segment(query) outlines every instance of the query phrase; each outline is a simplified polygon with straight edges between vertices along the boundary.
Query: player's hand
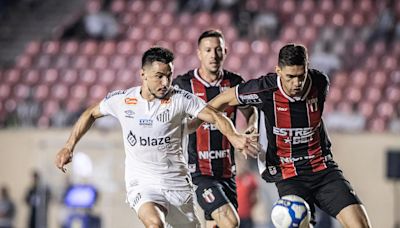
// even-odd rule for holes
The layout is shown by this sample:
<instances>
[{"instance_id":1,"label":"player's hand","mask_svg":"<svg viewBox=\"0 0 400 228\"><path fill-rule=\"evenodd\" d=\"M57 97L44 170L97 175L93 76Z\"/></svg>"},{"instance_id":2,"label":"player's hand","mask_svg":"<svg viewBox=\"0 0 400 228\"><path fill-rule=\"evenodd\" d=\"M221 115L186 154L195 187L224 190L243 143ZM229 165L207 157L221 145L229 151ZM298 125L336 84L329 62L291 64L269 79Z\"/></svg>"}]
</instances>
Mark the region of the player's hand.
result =
<instances>
[{"instance_id":1,"label":"player's hand","mask_svg":"<svg viewBox=\"0 0 400 228\"><path fill-rule=\"evenodd\" d=\"M258 129L256 127L252 126L249 126L245 129L244 134L254 134L258 133Z\"/></svg>"},{"instance_id":2,"label":"player's hand","mask_svg":"<svg viewBox=\"0 0 400 228\"><path fill-rule=\"evenodd\" d=\"M73 154L71 150L67 148L62 148L58 153L56 156L55 164L61 171L65 173L66 172L66 168L64 166L72 161Z\"/></svg>"},{"instance_id":3,"label":"player's hand","mask_svg":"<svg viewBox=\"0 0 400 228\"><path fill-rule=\"evenodd\" d=\"M246 159L249 156L256 158L260 152L261 145L258 142L258 140L259 134L253 134L240 134L236 135L230 139L229 139L233 146L243 154Z\"/></svg>"}]
</instances>

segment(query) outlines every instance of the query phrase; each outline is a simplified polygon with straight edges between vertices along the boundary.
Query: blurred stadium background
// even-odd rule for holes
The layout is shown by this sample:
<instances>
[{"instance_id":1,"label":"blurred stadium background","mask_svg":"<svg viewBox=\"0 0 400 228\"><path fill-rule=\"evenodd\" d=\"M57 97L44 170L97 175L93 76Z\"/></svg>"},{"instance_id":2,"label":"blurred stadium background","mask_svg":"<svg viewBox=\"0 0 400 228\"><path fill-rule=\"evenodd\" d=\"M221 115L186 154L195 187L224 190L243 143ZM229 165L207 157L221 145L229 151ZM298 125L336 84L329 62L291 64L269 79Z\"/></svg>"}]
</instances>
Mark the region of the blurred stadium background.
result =
<instances>
[{"instance_id":1,"label":"blurred stadium background","mask_svg":"<svg viewBox=\"0 0 400 228\"><path fill-rule=\"evenodd\" d=\"M99 189L99 199L93 210L102 217L103 227L139 227L133 213L124 202L123 163L123 150L117 123L107 118L95 124L95 128L78 146L76 151L81 153L82 162L70 167L68 175L64 175L53 166L54 156L68 137L70 127L85 107L101 99L111 90L128 88L140 83L138 75L142 52L154 45L168 47L175 52L175 76L198 66L196 53L197 38L204 29L218 28L225 34L228 50L225 68L242 74L245 79L255 78L273 70L277 62L277 54L281 46L288 42L302 43L309 49L310 65L329 74L331 85L324 116L333 142L334 156L366 205L374 227L395 227L400 217L397 173L388 178L387 153L389 149L400 151L400 1L390 0L144 0L0 0L0 151L0 185L8 187L17 206L16 227L26 227L28 208L23 199L31 181L30 176L33 169L39 170L52 191L49 212L49 227L59 227L69 212L62 203L63 193L68 183L91 183ZM261 197L254 215L261 227L267 227L275 186L262 183L263 191L273 192Z\"/></svg>"}]
</instances>

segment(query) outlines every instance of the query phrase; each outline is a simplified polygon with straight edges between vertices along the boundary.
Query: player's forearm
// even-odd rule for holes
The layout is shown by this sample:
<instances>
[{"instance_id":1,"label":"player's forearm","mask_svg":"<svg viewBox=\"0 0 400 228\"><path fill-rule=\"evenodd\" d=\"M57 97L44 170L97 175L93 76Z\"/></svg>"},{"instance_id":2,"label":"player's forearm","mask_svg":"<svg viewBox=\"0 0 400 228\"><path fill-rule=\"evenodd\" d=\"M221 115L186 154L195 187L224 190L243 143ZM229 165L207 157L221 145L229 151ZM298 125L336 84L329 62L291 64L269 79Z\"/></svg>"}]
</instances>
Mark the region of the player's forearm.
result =
<instances>
[{"instance_id":1,"label":"player's forearm","mask_svg":"<svg viewBox=\"0 0 400 228\"><path fill-rule=\"evenodd\" d=\"M214 123L216 127L221 133L229 138L231 136L238 135L238 133L234 127L234 126L231 120L220 112L213 112L212 114L215 121L215 123Z\"/></svg>"},{"instance_id":2,"label":"player's forearm","mask_svg":"<svg viewBox=\"0 0 400 228\"><path fill-rule=\"evenodd\" d=\"M73 151L75 146L81 138L90 128L94 122L95 118L92 114L91 110L89 109L83 113L75 124L69 138L66 143L64 147L69 149L71 152Z\"/></svg>"}]
</instances>

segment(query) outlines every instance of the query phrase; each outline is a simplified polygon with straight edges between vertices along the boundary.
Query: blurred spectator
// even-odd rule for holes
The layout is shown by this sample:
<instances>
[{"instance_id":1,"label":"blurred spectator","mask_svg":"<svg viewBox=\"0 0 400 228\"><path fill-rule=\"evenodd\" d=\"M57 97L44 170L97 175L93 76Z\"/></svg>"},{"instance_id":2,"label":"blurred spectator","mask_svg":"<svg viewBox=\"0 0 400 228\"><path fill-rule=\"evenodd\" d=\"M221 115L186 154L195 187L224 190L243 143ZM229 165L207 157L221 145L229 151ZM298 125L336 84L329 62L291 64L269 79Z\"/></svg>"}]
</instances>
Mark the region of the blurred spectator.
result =
<instances>
[{"instance_id":1,"label":"blurred spectator","mask_svg":"<svg viewBox=\"0 0 400 228\"><path fill-rule=\"evenodd\" d=\"M119 33L119 26L115 18L108 12L102 10L102 3L98 0L90 0L87 5L87 13L84 17L83 20L86 33L92 38L99 39L112 39L117 37Z\"/></svg>"},{"instance_id":2,"label":"blurred spectator","mask_svg":"<svg viewBox=\"0 0 400 228\"><path fill-rule=\"evenodd\" d=\"M32 95L29 95L28 98L18 105L16 109L16 114L18 125L24 127L31 127L36 126L36 124L41 114L42 110L41 105L35 100L34 99Z\"/></svg>"},{"instance_id":3,"label":"blurred spectator","mask_svg":"<svg viewBox=\"0 0 400 228\"><path fill-rule=\"evenodd\" d=\"M391 0L387 0L383 2L382 1L383 7L383 8L379 14L371 35L368 40L368 45L369 45L375 41L380 39L384 39L386 42L390 42L392 39L395 31L396 23L396 16L394 10L395 1Z\"/></svg>"},{"instance_id":4,"label":"blurred spectator","mask_svg":"<svg viewBox=\"0 0 400 228\"><path fill-rule=\"evenodd\" d=\"M28 224L27 228L47 228L47 220L48 206L51 196L50 190L48 186L41 180L41 177L38 171L33 171L32 176L33 182L28 191L25 200L28 205L30 209L30 212Z\"/></svg>"},{"instance_id":5,"label":"blurred spectator","mask_svg":"<svg viewBox=\"0 0 400 228\"><path fill-rule=\"evenodd\" d=\"M254 224L252 216L252 210L255 205L257 201L258 190L258 186L257 175L251 170L249 165L248 160L244 159L242 154L238 155L240 156L235 156L236 158L237 175L236 178L237 189L238 199L238 212L240 219L240 228L253 228Z\"/></svg>"},{"instance_id":6,"label":"blurred spectator","mask_svg":"<svg viewBox=\"0 0 400 228\"><path fill-rule=\"evenodd\" d=\"M365 117L360 114L355 112L352 107L348 102L341 102L338 106L337 110L326 114L324 120L326 127L335 131L346 132L360 132L365 129L366 121Z\"/></svg>"},{"instance_id":7,"label":"blurred spectator","mask_svg":"<svg viewBox=\"0 0 400 228\"><path fill-rule=\"evenodd\" d=\"M258 39L267 38L270 40L275 40L278 35L280 25L279 22L278 18L275 13L269 12L259 12L255 17L253 21L253 32L255 37L253 38Z\"/></svg>"},{"instance_id":8,"label":"blurred spectator","mask_svg":"<svg viewBox=\"0 0 400 228\"><path fill-rule=\"evenodd\" d=\"M3 186L0 190L0 228L12 228L13 226L13 222L15 215L15 207L9 195L9 193L7 187Z\"/></svg>"},{"instance_id":9,"label":"blurred spectator","mask_svg":"<svg viewBox=\"0 0 400 228\"><path fill-rule=\"evenodd\" d=\"M179 9L182 11L187 11L195 13L200 11L211 12L213 9L215 5L215 0L180 0L179 3Z\"/></svg>"},{"instance_id":10,"label":"blurred spectator","mask_svg":"<svg viewBox=\"0 0 400 228\"><path fill-rule=\"evenodd\" d=\"M341 68L342 64L341 61L338 56L334 53L332 49L333 43L329 42L331 41L327 41L322 43L320 44L322 45L316 45L314 52L311 54L310 59L310 63L312 68L314 68L318 69L329 76L330 75L335 71Z\"/></svg>"}]
</instances>

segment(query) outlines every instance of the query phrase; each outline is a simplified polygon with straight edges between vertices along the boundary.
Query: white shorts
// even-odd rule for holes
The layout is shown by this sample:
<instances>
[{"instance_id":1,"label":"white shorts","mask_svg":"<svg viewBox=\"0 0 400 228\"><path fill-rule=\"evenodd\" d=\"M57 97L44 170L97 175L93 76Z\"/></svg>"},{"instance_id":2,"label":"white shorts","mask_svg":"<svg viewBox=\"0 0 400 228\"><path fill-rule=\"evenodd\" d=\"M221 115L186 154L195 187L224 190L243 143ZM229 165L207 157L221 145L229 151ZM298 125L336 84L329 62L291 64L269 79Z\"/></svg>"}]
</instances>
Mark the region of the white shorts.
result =
<instances>
[{"instance_id":1,"label":"white shorts","mask_svg":"<svg viewBox=\"0 0 400 228\"><path fill-rule=\"evenodd\" d=\"M158 204L162 206L167 210L166 221L167 224L173 227L194 227L200 227L198 220L195 214L194 207L193 198L194 192L191 190L172 190L162 189L158 186L136 186L129 189L127 196L127 201L131 207L138 213L139 209L144 203L149 202L153 202Z\"/></svg>"}]
</instances>

